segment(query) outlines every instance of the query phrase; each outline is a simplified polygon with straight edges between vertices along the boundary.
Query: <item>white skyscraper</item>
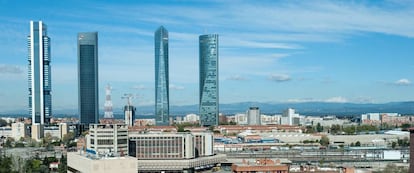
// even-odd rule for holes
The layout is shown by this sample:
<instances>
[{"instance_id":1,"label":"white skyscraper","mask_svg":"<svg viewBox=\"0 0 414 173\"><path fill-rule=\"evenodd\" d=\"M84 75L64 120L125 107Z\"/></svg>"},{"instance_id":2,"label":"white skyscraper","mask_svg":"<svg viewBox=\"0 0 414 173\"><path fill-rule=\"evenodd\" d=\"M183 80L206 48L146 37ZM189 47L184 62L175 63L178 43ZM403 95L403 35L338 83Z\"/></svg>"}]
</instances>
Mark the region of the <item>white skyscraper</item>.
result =
<instances>
[{"instance_id":1,"label":"white skyscraper","mask_svg":"<svg viewBox=\"0 0 414 173\"><path fill-rule=\"evenodd\" d=\"M32 119L32 124L48 124L52 115L51 92L51 74L50 61L51 57L50 52L50 39L47 35L47 28L45 24L41 21L30 21L30 34L28 37L28 74L29 106L29 111L31 115Z\"/></svg>"}]
</instances>

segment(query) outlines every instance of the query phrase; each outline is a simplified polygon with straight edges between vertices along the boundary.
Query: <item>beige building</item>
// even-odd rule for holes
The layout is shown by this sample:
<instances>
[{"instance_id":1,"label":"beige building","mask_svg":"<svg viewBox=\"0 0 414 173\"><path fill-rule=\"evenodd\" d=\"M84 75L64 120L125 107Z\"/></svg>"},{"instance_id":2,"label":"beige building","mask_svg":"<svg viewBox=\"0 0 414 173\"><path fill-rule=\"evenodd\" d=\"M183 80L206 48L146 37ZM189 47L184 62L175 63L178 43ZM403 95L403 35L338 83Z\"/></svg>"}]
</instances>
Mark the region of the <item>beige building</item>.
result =
<instances>
[{"instance_id":1,"label":"beige building","mask_svg":"<svg viewBox=\"0 0 414 173\"><path fill-rule=\"evenodd\" d=\"M11 137L15 139L16 140L20 140L18 139L23 138L29 135L27 129L28 126L22 122L15 122L17 123L12 123L11 127L12 129Z\"/></svg>"},{"instance_id":2,"label":"beige building","mask_svg":"<svg viewBox=\"0 0 414 173\"><path fill-rule=\"evenodd\" d=\"M44 126L41 124L33 124L31 127L31 133L32 139L37 140L35 141L40 141L44 136Z\"/></svg>"},{"instance_id":3,"label":"beige building","mask_svg":"<svg viewBox=\"0 0 414 173\"><path fill-rule=\"evenodd\" d=\"M63 138L69 131L69 127L67 123L60 123L59 126L59 138L62 139L63 139Z\"/></svg>"},{"instance_id":4,"label":"beige building","mask_svg":"<svg viewBox=\"0 0 414 173\"><path fill-rule=\"evenodd\" d=\"M68 173L138 173L137 167L138 167L136 158L127 156L123 157L96 157L96 155L85 153L81 152L68 152L67 155Z\"/></svg>"}]
</instances>

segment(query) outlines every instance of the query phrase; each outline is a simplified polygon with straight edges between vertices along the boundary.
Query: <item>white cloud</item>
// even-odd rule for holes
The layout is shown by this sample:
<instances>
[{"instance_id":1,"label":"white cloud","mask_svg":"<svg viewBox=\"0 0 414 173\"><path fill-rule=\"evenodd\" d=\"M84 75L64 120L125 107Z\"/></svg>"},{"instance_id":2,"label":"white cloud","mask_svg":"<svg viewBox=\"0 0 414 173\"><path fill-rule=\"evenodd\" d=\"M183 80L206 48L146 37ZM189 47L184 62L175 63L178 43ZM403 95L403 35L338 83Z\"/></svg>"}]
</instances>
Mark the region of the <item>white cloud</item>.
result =
<instances>
[{"instance_id":1,"label":"white cloud","mask_svg":"<svg viewBox=\"0 0 414 173\"><path fill-rule=\"evenodd\" d=\"M407 79L403 78L403 79L398 80L393 83L394 84L398 86L406 86L411 85L411 81Z\"/></svg>"},{"instance_id":2,"label":"white cloud","mask_svg":"<svg viewBox=\"0 0 414 173\"><path fill-rule=\"evenodd\" d=\"M3 74L22 74L23 72L22 68L18 66L11 65L5 64L0 64L0 75Z\"/></svg>"},{"instance_id":3,"label":"white cloud","mask_svg":"<svg viewBox=\"0 0 414 173\"><path fill-rule=\"evenodd\" d=\"M131 88L134 89L139 90L143 90L150 89L144 85L140 84L141 85L136 85Z\"/></svg>"},{"instance_id":4,"label":"white cloud","mask_svg":"<svg viewBox=\"0 0 414 173\"><path fill-rule=\"evenodd\" d=\"M283 82L290 81L291 79L291 77L289 75L285 74L272 74L268 79L272 81L279 82Z\"/></svg>"},{"instance_id":5,"label":"white cloud","mask_svg":"<svg viewBox=\"0 0 414 173\"><path fill-rule=\"evenodd\" d=\"M306 98L294 99L289 99L286 101L296 103L313 102L318 102L335 103L345 103L349 102L348 99L345 98L340 96L335 96L337 97L333 97L325 99Z\"/></svg>"},{"instance_id":6,"label":"white cloud","mask_svg":"<svg viewBox=\"0 0 414 173\"><path fill-rule=\"evenodd\" d=\"M340 96L336 96L338 97L333 97L323 100L324 102L333 103L345 103L349 101L345 98Z\"/></svg>"},{"instance_id":7,"label":"white cloud","mask_svg":"<svg viewBox=\"0 0 414 173\"><path fill-rule=\"evenodd\" d=\"M182 86L179 86L174 84L170 84L169 87L170 90L183 90L186 89Z\"/></svg>"},{"instance_id":8,"label":"white cloud","mask_svg":"<svg viewBox=\"0 0 414 173\"><path fill-rule=\"evenodd\" d=\"M240 81L242 81L246 80L248 79L239 75L232 75L234 76L229 76L225 79L227 80Z\"/></svg>"}]
</instances>

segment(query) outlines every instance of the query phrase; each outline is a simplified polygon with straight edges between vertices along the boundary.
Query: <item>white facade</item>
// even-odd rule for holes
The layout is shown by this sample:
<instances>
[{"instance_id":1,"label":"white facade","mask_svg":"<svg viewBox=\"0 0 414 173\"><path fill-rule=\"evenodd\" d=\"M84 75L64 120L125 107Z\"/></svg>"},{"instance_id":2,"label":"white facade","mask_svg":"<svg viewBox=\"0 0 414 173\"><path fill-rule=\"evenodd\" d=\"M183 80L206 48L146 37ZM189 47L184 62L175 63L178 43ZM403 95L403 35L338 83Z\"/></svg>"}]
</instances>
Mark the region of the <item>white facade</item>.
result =
<instances>
[{"instance_id":1,"label":"white facade","mask_svg":"<svg viewBox=\"0 0 414 173\"><path fill-rule=\"evenodd\" d=\"M246 114L247 114L247 120L249 125L261 125L260 109L257 107L250 107Z\"/></svg>"},{"instance_id":2,"label":"white facade","mask_svg":"<svg viewBox=\"0 0 414 173\"><path fill-rule=\"evenodd\" d=\"M189 114L185 116L184 119L185 122L199 122L200 118L198 115L194 114Z\"/></svg>"},{"instance_id":3,"label":"white facade","mask_svg":"<svg viewBox=\"0 0 414 173\"><path fill-rule=\"evenodd\" d=\"M245 114L236 114L235 117L235 122L239 125L246 125L248 124L247 115Z\"/></svg>"},{"instance_id":4,"label":"white facade","mask_svg":"<svg viewBox=\"0 0 414 173\"><path fill-rule=\"evenodd\" d=\"M87 148L95 151L99 155L112 155L110 154L121 156L128 152L128 129L127 125L108 124L104 125L96 124L91 124L89 127L89 133L87 136Z\"/></svg>"},{"instance_id":5,"label":"white facade","mask_svg":"<svg viewBox=\"0 0 414 173\"><path fill-rule=\"evenodd\" d=\"M299 114L297 114L295 113L295 109L291 108L289 108L283 112L281 120L281 124L284 125L297 125L301 122L298 120L295 119L299 118Z\"/></svg>"},{"instance_id":6,"label":"white facade","mask_svg":"<svg viewBox=\"0 0 414 173\"><path fill-rule=\"evenodd\" d=\"M82 151L83 152L68 152L67 157L68 173L137 173L138 163L136 158L132 157L110 157L92 158Z\"/></svg>"},{"instance_id":7,"label":"white facade","mask_svg":"<svg viewBox=\"0 0 414 173\"><path fill-rule=\"evenodd\" d=\"M264 125L277 124L281 124L281 115L261 115L261 124Z\"/></svg>"},{"instance_id":8,"label":"white facade","mask_svg":"<svg viewBox=\"0 0 414 173\"><path fill-rule=\"evenodd\" d=\"M214 141L213 134L209 132L205 132L207 133L191 133L195 136L194 140L195 139L194 143L195 147L198 151L198 155L201 156L210 156L214 155L213 148L213 143Z\"/></svg>"},{"instance_id":9,"label":"white facade","mask_svg":"<svg viewBox=\"0 0 414 173\"><path fill-rule=\"evenodd\" d=\"M17 123L12 123L11 128L12 128L12 132L11 137L15 139L16 141L27 136L28 136L27 128L28 126L22 122L15 122Z\"/></svg>"},{"instance_id":10,"label":"white facade","mask_svg":"<svg viewBox=\"0 0 414 173\"><path fill-rule=\"evenodd\" d=\"M135 142L136 148L135 150L130 148L135 154L138 159L184 159L188 159L195 158L195 143L194 145L195 138L193 134L187 133L147 133L143 134L135 133L129 135L129 140ZM131 155L135 155L130 153L129 153Z\"/></svg>"}]
</instances>

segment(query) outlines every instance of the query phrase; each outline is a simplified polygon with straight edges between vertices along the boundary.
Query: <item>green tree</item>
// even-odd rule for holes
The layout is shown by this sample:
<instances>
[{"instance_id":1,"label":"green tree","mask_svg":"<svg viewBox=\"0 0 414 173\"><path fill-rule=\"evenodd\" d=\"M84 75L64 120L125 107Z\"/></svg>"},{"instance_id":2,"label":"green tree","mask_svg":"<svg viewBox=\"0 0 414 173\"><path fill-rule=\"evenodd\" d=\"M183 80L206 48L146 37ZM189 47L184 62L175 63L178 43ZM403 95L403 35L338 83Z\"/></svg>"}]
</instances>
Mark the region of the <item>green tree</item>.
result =
<instances>
[{"instance_id":1,"label":"green tree","mask_svg":"<svg viewBox=\"0 0 414 173\"><path fill-rule=\"evenodd\" d=\"M3 119L0 118L0 127L3 127L8 125L7 121Z\"/></svg>"},{"instance_id":2,"label":"green tree","mask_svg":"<svg viewBox=\"0 0 414 173\"><path fill-rule=\"evenodd\" d=\"M315 133L315 130L313 126L306 126L306 133Z\"/></svg>"},{"instance_id":3,"label":"green tree","mask_svg":"<svg viewBox=\"0 0 414 173\"><path fill-rule=\"evenodd\" d=\"M325 135L323 136L322 136L319 142L320 144L324 146L328 146L329 144L329 138Z\"/></svg>"},{"instance_id":4,"label":"green tree","mask_svg":"<svg viewBox=\"0 0 414 173\"><path fill-rule=\"evenodd\" d=\"M65 134L62 139L62 141L64 145L68 145L70 141L71 141L75 138L75 134L72 132L68 132L70 133Z\"/></svg>"},{"instance_id":5,"label":"green tree","mask_svg":"<svg viewBox=\"0 0 414 173\"><path fill-rule=\"evenodd\" d=\"M357 141L355 144L355 146L360 147L361 145L360 141Z\"/></svg>"},{"instance_id":6,"label":"green tree","mask_svg":"<svg viewBox=\"0 0 414 173\"><path fill-rule=\"evenodd\" d=\"M322 132L323 130L323 126L320 126L322 125L318 122L316 126L317 133L318 132Z\"/></svg>"},{"instance_id":7,"label":"green tree","mask_svg":"<svg viewBox=\"0 0 414 173\"><path fill-rule=\"evenodd\" d=\"M397 145L397 143L396 142L392 142L392 148L395 149Z\"/></svg>"}]
</instances>

